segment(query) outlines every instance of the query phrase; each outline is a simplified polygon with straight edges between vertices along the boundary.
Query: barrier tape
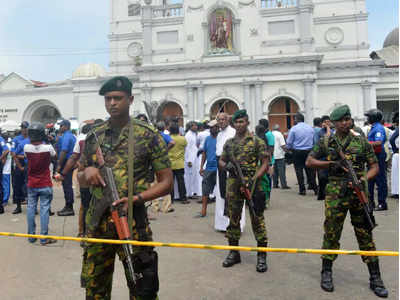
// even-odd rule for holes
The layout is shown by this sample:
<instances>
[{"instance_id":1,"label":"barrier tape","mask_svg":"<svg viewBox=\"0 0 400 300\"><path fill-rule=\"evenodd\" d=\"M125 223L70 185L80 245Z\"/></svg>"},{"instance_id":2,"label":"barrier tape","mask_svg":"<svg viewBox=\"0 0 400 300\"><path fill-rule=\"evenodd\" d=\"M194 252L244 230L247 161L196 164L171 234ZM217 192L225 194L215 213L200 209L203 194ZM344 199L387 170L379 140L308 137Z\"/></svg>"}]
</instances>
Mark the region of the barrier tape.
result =
<instances>
[{"instance_id":1,"label":"barrier tape","mask_svg":"<svg viewBox=\"0 0 400 300\"><path fill-rule=\"evenodd\" d=\"M237 246L215 245L194 244L176 243L146 242L130 240L117 240L105 239L89 238L67 237L63 236L41 235L26 234L16 233L0 232L0 236L36 238L43 239L51 238L49 239L94 243L117 244L130 244L134 246L166 247L179 248L203 249L206 250L235 250L242 251L265 252L295 253L310 254L327 254L350 255L373 256L399 256L399 251L370 251L348 250L338 250L316 249L306 249L284 248L255 247Z\"/></svg>"}]
</instances>

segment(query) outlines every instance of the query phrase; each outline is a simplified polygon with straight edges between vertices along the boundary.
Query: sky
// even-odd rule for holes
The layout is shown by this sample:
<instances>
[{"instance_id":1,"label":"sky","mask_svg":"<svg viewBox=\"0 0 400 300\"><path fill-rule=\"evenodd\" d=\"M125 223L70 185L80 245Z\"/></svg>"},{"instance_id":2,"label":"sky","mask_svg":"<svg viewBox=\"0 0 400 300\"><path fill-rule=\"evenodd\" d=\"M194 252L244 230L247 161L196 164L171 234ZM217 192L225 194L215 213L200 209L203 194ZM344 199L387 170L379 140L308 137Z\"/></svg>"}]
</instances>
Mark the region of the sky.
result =
<instances>
[{"instance_id":1,"label":"sky","mask_svg":"<svg viewBox=\"0 0 400 300\"><path fill-rule=\"evenodd\" d=\"M7 75L13 71L28 79L49 82L70 78L73 72L79 65L89 62L98 63L107 69L109 58L108 52L109 12L109 0L13 0L3 2L0 7L0 74ZM388 33L399 24L399 5L398 0L366 0L369 14L369 32L370 50L381 49L384 40Z\"/></svg>"}]
</instances>

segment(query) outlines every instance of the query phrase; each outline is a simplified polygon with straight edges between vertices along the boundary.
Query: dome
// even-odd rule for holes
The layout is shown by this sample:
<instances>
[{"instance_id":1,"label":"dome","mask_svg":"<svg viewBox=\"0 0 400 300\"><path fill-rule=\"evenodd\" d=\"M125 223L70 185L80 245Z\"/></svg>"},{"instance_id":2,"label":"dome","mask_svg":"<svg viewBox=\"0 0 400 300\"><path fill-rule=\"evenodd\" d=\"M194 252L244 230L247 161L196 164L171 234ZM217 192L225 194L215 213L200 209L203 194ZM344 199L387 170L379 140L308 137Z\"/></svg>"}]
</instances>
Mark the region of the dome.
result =
<instances>
[{"instance_id":1,"label":"dome","mask_svg":"<svg viewBox=\"0 0 400 300\"><path fill-rule=\"evenodd\" d=\"M384 48L392 46L399 46L399 29L398 27L393 30L393 31L388 34L384 42L383 47Z\"/></svg>"},{"instance_id":2,"label":"dome","mask_svg":"<svg viewBox=\"0 0 400 300\"><path fill-rule=\"evenodd\" d=\"M104 68L98 64L92 63L88 63L86 64L81 65L73 72L72 77L73 79L80 78L86 78L101 77L106 75L106 72Z\"/></svg>"}]
</instances>

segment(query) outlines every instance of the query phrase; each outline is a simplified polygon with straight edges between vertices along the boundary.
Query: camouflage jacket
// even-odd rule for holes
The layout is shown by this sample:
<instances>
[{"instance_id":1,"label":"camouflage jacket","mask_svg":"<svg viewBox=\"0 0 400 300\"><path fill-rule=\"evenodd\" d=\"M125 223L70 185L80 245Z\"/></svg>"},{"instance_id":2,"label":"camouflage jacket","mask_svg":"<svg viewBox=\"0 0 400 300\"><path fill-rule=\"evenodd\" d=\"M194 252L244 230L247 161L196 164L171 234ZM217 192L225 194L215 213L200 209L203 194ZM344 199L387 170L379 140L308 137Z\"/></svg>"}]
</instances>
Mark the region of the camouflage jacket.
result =
<instances>
[{"instance_id":1,"label":"camouflage jacket","mask_svg":"<svg viewBox=\"0 0 400 300\"><path fill-rule=\"evenodd\" d=\"M320 159L325 157L327 161L339 161L340 159L338 152L339 147L336 142L339 142L344 154L346 158L352 162L355 172L360 176L364 174L366 169L366 164L370 165L377 162L377 159L372 147L368 142L366 138L362 136L356 136L350 133L346 137L341 139L338 135L334 134L329 137L323 137L313 148L310 155L316 159ZM340 170L329 170L329 176L346 178L346 174L344 170L338 169Z\"/></svg>"},{"instance_id":2,"label":"camouflage jacket","mask_svg":"<svg viewBox=\"0 0 400 300\"><path fill-rule=\"evenodd\" d=\"M230 139L225 143L221 157L222 161L229 162L231 157L235 157L239 163L242 170L244 176L252 177L255 173L258 165L265 157L269 157L268 149L264 141L256 136L252 136L249 132L244 139L240 140L236 137Z\"/></svg>"},{"instance_id":3,"label":"camouflage jacket","mask_svg":"<svg viewBox=\"0 0 400 300\"><path fill-rule=\"evenodd\" d=\"M88 135L86 139L84 153L82 154L80 162L85 168L90 166L99 167L96 155L98 144L94 135L96 134L102 150L106 166L112 169L116 185L120 198L128 196L128 151L129 129L129 123L121 129L111 128L109 120L93 129ZM139 193L147 189L149 184L146 179L151 168L155 171L158 171L166 168L170 168L170 162L168 156L166 145L161 136L154 128L145 123L135 119L131 119L134 125L134 193ZM101 199L103 195L101 187L92 188L92 192L95 199Z\"/></svg>"}]
</instances>

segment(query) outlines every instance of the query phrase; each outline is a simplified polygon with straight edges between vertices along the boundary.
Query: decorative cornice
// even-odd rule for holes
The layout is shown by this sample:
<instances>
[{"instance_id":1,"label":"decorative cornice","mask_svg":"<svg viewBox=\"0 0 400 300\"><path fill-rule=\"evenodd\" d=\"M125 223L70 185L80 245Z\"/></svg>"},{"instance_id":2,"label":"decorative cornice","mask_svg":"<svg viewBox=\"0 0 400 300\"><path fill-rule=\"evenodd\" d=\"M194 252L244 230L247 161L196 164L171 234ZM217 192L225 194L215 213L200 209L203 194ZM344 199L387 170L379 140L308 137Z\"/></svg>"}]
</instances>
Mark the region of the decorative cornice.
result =
<instances>
[{"instance_id":1,"label":"decorative cornice","mask_svg":"<svg viewBox=\"0 0 400 300\"><path fill-rule=\"evenodd\" d=\"M295 45L308 44L312 44L314 43L314 39L312 38L308 39L292 38L292 39L272 40L262 41L261 43L261 47L270 47L288 45Z\"/></svg>"},{"instance_id":2,"label":"decorative cornice","mask_svg":"<svg viewBox=\"0 0 400 300\"><path fill-rule=\"evenodd\" d=\"M300 13L299 8L297 7L290 7L288 8L281 8L267 9L269 8L260 9L260 15L263 17L283 16L292 15L296 15Z\"/></svg>"},{"instance_id":3,"label":"decorative cornice","mask_svg":"<svg viewBox=\"0 0 400 300\"><path fill-rule=\"evenodd\" d=\"M167 18L158 18L146 20L143 20L143 25L151 26L156 27L174 25L179 25L184 23L184 17L169 17Z\"/></svg>"},{"instance_id":4,"label":"decorative cornice","mask_svg":"<svg viewBox=\"0 0 400 300\"><path fill-rule=\"evenodd\" d=\"M71 92L72 94L73 89L73 85L67 85L63 86L48 87L36 88L30 88L14 90L0 90L0 98L3 96L15 96L30 95L45 94L52 93Z\"/></svg>"},{"instance_id":5,"label":"decorative cornice","mask_svg":"<svg viewBox=\"0 0 400 300\"><path fill-rule=\"evenodd\" d=\"M144 39L143 38L143 33L141 32L134 32L132 33L114 34L112 34L108 35L109 40L112 41L132 40Z\"/></svg>"},{"instance_id":6,"label":"decorative cornice","mask_svg":"<svg viewBox=\"0 0 400 300\"><path fill-rule=\"evenodd\" d=\"M153 55L157 55L172 54L177 54L184 53L184 48L175 48L171 49L164 49L156 50L152 50Z\"/></svg>"},{"instance_id":7,"label":"decorative cornice","mask_svg":"<svg viewBox=\"0 0 400 300\"><path fill-rule=\"evenodd\" d=\"M319 66L320 71L321 70L333 70L341 69L362 68L366 68L375 67L379 68L384 66L384 61L382 60L371 60L369 61L355 61L349 62L329 63L324 63Z\"/></svg>"},{"instance_id":8,"label":"decorative cornice","mask_svg":"<svg viewBox=\"0 0 400 300\"><path fill-rule=\"evenodd\" d=\"M157 72L167 72L174 71L174 72L183 70L206 69L225 68L230 67L253 66L281 64L304 64L315 63L319 64L324 56L321 55L310 55L306 56L280 57L257 59L234 61L217 62L199 63L184 63L180 64L160 65L155 65L138 67L136 70L138 73Z\"/></svg>"},{"instance_id":9,"label":"decorative cornice","mask_svg":"<svg viewBox=\"0 0 400 300\"><path fill-rule=\"evenodd\" d=\"M344 15L334 16L324 17L320 17L314 18L314 24L334 24L339 23L354 22L367 21L368 19L368 13L359 13L361 14Z\"/></svg>"},{"instance_id":10,"label":"decorative cornice","mask_svg":"<svg viewBox=\"0 0 400 300\"><path fill-rule=\"evenodd\" d=\"M363 44L355 45L334 45L323 47L318 47L316 48L316 52L332 52L345 51L358 50L362 50L369 49L370 45L365 43L361 43Z\"/></svg>"}]
</instances>

